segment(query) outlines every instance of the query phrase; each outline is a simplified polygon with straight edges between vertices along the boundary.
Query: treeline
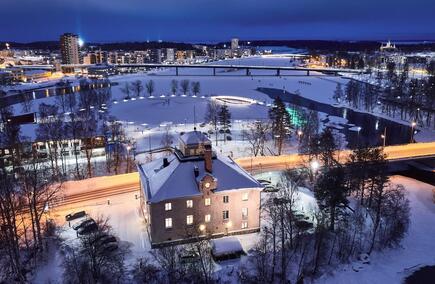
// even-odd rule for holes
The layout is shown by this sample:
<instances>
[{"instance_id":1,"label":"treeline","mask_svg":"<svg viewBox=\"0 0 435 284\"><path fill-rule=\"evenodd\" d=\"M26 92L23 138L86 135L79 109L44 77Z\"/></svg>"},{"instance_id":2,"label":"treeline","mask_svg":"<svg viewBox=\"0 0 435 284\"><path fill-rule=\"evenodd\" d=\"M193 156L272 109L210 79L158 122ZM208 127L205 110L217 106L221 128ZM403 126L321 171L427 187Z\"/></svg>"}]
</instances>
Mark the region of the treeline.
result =
<instances>
[{"instance_id":1,"label":"treeline","mask_svg":"<svg viewBox=\"0 0 435 284\"><path fill-rule=\"evenodd\" d=\"M328 129L311 139L306 172L286 172L280 183L278 192L270 194L262 206L264 218L260 241L252 253L250 259L240 271L240 280L244 283L287 283L287 281L302 283L304 278L313 278L341 264L356 261L369 261L369 255L375 250L380 250L398 245L408 229L410 209L403 187L389 182L385 157L381 148L361 148L354 150L345 166L340 164L336 155L337 144L332 133ZM300 203L300 186L313 189L316 205L311 208L300 209L308 204Z\"/></svg>"}]
</instances>

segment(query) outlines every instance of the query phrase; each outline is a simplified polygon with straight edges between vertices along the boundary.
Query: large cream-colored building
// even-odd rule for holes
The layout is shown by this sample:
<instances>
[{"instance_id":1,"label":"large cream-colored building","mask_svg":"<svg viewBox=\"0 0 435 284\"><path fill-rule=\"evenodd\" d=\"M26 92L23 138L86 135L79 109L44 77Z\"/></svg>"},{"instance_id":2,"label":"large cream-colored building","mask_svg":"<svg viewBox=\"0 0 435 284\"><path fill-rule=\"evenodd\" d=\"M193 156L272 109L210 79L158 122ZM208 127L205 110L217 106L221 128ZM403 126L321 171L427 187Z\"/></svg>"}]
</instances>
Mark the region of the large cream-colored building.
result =
<instances>
[{"instance_id":1,"label":"large cream-colored building","mask_svg":"<svg viewBox=\"0 0 435 284\"><path fill-rule=\"evenodd\" d=\"M139 166L139 172L141 181L142 209L147 226L152 246L157 246L166 244L187 242L194 236L217 237L232 234L239 234L260 231L260 203L261 185L230 158L221 156L212 151L211 141L202 133L198 131L192 131L180 136L179 147L169 156Z\"/></svg>"}]
</instances>

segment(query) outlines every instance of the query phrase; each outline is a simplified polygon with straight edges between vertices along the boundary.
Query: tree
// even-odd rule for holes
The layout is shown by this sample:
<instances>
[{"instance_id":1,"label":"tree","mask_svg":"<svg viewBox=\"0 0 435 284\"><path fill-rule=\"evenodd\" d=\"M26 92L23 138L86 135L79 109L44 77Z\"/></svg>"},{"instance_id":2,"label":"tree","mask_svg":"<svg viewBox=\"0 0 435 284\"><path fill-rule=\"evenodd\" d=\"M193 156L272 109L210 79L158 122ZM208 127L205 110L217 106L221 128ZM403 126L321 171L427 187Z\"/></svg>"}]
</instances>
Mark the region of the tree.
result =
<instances>
[{"instance_id":1,"label":"tree","mask_svg":"<svg viewBox=\"0 0 435 284\"><path fill-rule=\"evenodd\" d=\"M141 97L140 96L144 89L143 85L141 80L137 80L131 83L131 88L136 95L137 97Z\"/></svg>"},{"instance_id":2,"label":"tree","mask_svg":"<svg viewBox=\"0 0 435 284\"><path fill-rule=\"evenodd\" d=\"M121 92L125 94L125 96L126 94L125 99L129 100L130 98L131 87L129 82L126 82L124 86L125 87L121 87Z\"/></svg>"},{"instance_id":3,"label":"tree","mask_svg":"<svg viewBox=\"0 0 435 284\"><path fill-rule=\"evenodd\" d=\"M125 268L125 255L129 252L129 248L117 241L108 243L101 240L104 238L110 238L114 237L112 229L108 223L108 220L101 216L95 220L97 226L95 230L79 237L79 244L74 247L68 247L67 253L64 260L64 282L69 283L118 283L123 282L126 271Z\"/></svg>"},{"instance_id":4,"label":"tree","mask_svg":"<svg viewBox=\"0 0 435 284\"><path fill-rule=\"evenodd\" d=\"M284 142L286 139L290 138L290 129L291 127L290 116L286 109L285 105L278 96L274 101L274 105L269 111L269 117L272 122L272 133L275 140L278 151L278 155L281 155Z\"/></svg>"},{"instance_id":5,"label":"tree","mask_svg":"<svg viewBox=\"0 0 435 284\"><path fill-rule=\"evenodd\" d=\"M338 103L340 103L343 97L343 93L342 84L340 83L338 83L334 92L334 94L333 99Z\"/></svg>"},{"instance_id":6,"label":"tree","mask_svg":"<svg viewBox=\"0 0 435 284\"><path fill-rule=\"evenodd\" d=\"M178 88L178 81L174 79L171 82L171 91L174 96L177 94Z\"/></svg>"},{"instance_id":7,"label":"tree","mask_svg":"<svg viewBox=\"0 0 435 284\"><path fill-rule=\"evenodd\" d=\"M256 121L250 124L247 128L242 131L243 136L248 142L251 146L251 151L254 156L260 155L263 156L265 155L265 143L268 141L270 132L269 133L270 125L268 122Z\"/></svg>"},{"instance_id":8,"label":"tree","mask_svg":"<svg viewBox=\"0 0 435 284\"><path fill-rule=\"evenodd\" d=\"M321 174L317 181L315 188L315 197L320 209L325 212L329 213L329 229L333 232L335 228L335 224L336 220L342 212L342 210L348 203L347 197L348 193L348 189L345 185L345 174L343 169L340 165L335 167L331 168Z\"/></svg>"},{"instance_id":9,"label":"tree","mask_svg":"<svg viewBox=\"0 0 435 284\"><path fill-rule=\"evenodd\" d=\"M210 99L207 105L207 109L205 113L205 122L210 123L213 127L215 135L215 139L216 147L218 144L218 134L219 114L219 110L220 106L217 102L216 100Z\"/></svg>"},{"instance_id":10,"label":"tree","mask_svg":"<svg viewBox=\"0 0 435 284\"><path fill-rule=\"evenodd\" d=\"M107 169L109 173L113 170L115 174L119 174L121 165L124 160L124 148L123 144L125 141L125 132L122 123L116 121L112 121L108 123L107 130L110 138L108 150L106 152L107 157L106 160Z\"/></svg>"},{"instance_id":11,"label":"tree","mask_svg":"<svg viewBox=\"0 0 435 284\"><path fill-rule=\"evenodd\" d=\"M192 82L191 87L193 93L196 97L200 92L200 82L196 81L198 82Z\"/></svg>"},{"instance_id":12,"label":"tree","mask_svg":"<svg viewBox=\"0 0 435 284\"><path fill-rule=\"evenodd\" d=\"M25 200L25 205L29 212L33 236L37 250L43 250L43 238L42 217L59 195L62 189L62 182L56 182L60 180L56 173L39 160L36 154L36 150L34 149L31 157L28 161L27 166L20 176L19 181L22 195Z\"/></svg>"},{"instance_id":13,"label":"tree","mask_svg":"<svg viewBox=\"0 0 435 284\"><path fill-rule=\"evenodd\" d=\"M181 89L183 93L184 96L186 96L189 91L190 84L189 80L185 79L186 80L182 80L180 84L181 85Z\"/></svg>"},{"instance_id":14,"label":"tree","mask_svg":"<svg viewBox=\"0 0 435 284\"><path fill-rule=\"evenodd\" d=\"M229 132L229 130L231 127L231 114L226 104L222 104L224 105L221 105L218 115L219 119L219 122L223 130L224 138L224 143L226 140L227 132Z\"/></svg>"},{"instance_id":15,"label":"tree","mask_svg":"<svg viewBox=\"0 0 435 284\"><path fill-rule=\"evenodd\" d=\"M64 138L64 129L63 118L60 119L57 106L43 103L39 105L39 112L40 122L36 130L36 134L38 141L46 142L48 149L48 156L51 162L52 169L57 175L60 173L58 164L59 154L59 149Z\"/></svg>"},{"instance_id":16,"label":"tree","mask_svg":"<svg viewBox=\"0 0 435 284\"><path fill-rule=\"evenodd\" d=\"M151 97L154 92L155 88L154 82L153 80L149 80L146 84L145 86L147 91L148 95Z\"/></svg>"},{"instance_id":17,"label":"tree","mask_svg":"<svg viewBox=\"0 0 435 284\"><path fill-rule=\"evenodd\" d=\"M174 141L174 138L171 132L171 128L170 125L168 125L165 127L165 131L162 137L161 141L161 145L165 148L169 149L172 145Z\"/></svg>"}]
</instances>

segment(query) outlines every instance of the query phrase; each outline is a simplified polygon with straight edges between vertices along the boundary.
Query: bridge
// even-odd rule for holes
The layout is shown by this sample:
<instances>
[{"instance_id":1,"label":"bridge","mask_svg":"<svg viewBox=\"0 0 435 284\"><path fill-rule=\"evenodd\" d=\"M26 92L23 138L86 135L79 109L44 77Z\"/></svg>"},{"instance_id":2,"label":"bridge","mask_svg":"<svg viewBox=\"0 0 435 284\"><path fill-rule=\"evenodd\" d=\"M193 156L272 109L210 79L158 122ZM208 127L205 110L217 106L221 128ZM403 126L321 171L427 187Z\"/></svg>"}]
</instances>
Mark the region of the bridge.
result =
<instances>
[{"instance_id":1,"label":"bridge","mask_svg":"<svg viewBox=\"0 0 435 284\"><path fill-rule=\"evenodd\" d=\"M109 65L87 64L64 64L60 67L67 69L87 69L91 67L106 67L121 68L154 69L156 68L175 69L175 76L187 76L180 73L180 69L209 69L213 72L209 75L205 74L200 74L204 76L219 76L218 70L226 69L243 70L245 76L268 76L263 74L259 75L253 74L250 72L253 70L261 70L274 71L270 76L290 76L295 74L284 73L291 71L299 71L307 76L314 75L311 73L325 73L334 75L338 75L340 73L345 73L360 74L365 72L365 70L348 69L326 68L295 67L275 66L265 66L243 65L229 65L207 64L167 64L146 63L142 64L117 64ZM26 69L37 69L54 70L54 65L20 65L19 67Z\"/></svg>"},{"instance_id":2,"label":"bridge","mask_svg":"<svg viewBox=\"0 0 435 284\"><path fill-rule=\"evenodd\" d=\"M236 159L236 162L244 169L252 173L258 173L268 171L275 171L308 166L309 160L308 155L290 154L291 155L271 156L266 156L248 157ZM417 143L392 146L388 146L384 148L384 152L387 156L387 160L390 162L410 161L409 162L421 159L435 158L435 142L430 142L426 143ZM344 164L348 159L352 151L350 150L341 150L336 152L334 156L340 163Z\"/></svg>"}]
</instances>

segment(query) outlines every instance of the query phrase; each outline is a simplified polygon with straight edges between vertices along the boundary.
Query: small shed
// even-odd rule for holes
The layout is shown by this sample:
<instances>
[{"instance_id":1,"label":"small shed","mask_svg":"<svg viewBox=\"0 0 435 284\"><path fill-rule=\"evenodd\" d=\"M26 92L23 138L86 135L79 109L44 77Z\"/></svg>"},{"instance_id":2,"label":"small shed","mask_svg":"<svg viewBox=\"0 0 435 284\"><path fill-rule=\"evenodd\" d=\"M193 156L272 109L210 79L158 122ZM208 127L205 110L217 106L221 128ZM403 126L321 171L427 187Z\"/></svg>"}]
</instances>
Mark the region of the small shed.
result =
<instances>
[{"instance_id":1,"label":"small shed","mask_svg":"<svg viewBox=\"0 0 435 284\"><path fill-rule=\"evenodd\" d=\"M226 260L240 257L240 256L245 254L245 253L239 240L235 237L225 237L223 238L211 240L212 255L215 260L218 261Z\"/></svg>"}]
</instances>

